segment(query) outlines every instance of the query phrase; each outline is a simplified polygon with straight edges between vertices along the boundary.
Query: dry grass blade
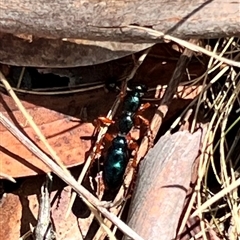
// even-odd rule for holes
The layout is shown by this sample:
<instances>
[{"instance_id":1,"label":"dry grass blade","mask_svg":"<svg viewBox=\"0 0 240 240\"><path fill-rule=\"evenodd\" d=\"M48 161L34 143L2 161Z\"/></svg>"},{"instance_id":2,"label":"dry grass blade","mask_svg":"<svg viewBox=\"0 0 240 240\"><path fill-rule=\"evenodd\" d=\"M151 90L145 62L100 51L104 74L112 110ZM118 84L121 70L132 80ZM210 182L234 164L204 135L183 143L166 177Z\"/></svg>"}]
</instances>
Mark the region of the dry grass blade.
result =
<instances>
[{"instance_id":1,"label":"dry grass blade","mask_svg":"<svg viewBox=\"0 0 240 240\"><path fill-rule=\"evenodd\" d=\"M1 173L0 171L0 179L5 179L10 181L14 183L16 183L15 179L12 177L4 173Z\"/></svg>"},{"instance_id":2,"label":"dry grass blade","mask_svg":"<svg viewBox=\"0 0 240 240\"><path fill-rule=\"evenodd\" d=\"M224 236L224 231L220 224L226 221L227 217L232 216L235 222L239 222L239 214L238 216L239 207L237 203L236 189L234 190L235 185L235 189L239 186L238 181L235 176L238 170L236 168L237 162L232 162L229 152L229 141L228 132L235 126L240 123L240 116L226 129L228 123L234 121L229 118L233 113L233 106L239 106L239 94L240 90L239 73L237 74L234 69L226 66L221 69L221 71L210 81L208 89L210 89L212 94L211 94L213 101L210 106L214 111L209 127L208 133L203 149L204 154L201 155L201 159L198 182L193 198L197 196L198 204L197 210L193 214L193 216L199 215L200 219L204 219L204 212L208 212L212 218L212 227L215 227L220 235ZM223 189L215 195L209 191L207 174L211 165L216 179L218 183ZM222 202L226 202L225 207L228 206L230 210L228 214L226 213L225 218L216 217L219 210L214 207L216 201ZM226 80L221 90L215 93L212 89L212 84L221 77L221 81L226 75ZM215 161L217 164L219 160L214 157L217 150L219 150L220 158L220 168L215 166ZM231 146L231 151L232 153L234 148L237 152L237 145L233 142ZM226 41L226 46L234 43L232 38L228 41ZM239 226L235 223L235 229L239 232ZM220 132L220 138L219 140L218 132ZM235 139L239 138L236 135Z\"/></svg>"},{"instance_id":3,"label":"dry grass blade","mask_svg":"<svg viewBox=\"0 0 240 240\"><path fill-rule=\"evenodd\" d=\"M47 95L45 96L54 95L64 95L68 94L79 93L89 91L96 90L104 87L106 85L102 84L98 84L98 85L87 87L77 89L73 89L68 91L65 90L61 91L40 91L42 92L38 91L28 90L20 89L12 87L10 88L16 92L20 93L24 93L36 95ZM4 87L4 85L2 84L0 84L1 87Z\"/></svg>"},{"instance_id":4,"label":"dry grass blade","mask_svg":"<svg viewBox=\"0 0 240 240\"><path fill-rule=\"evenodd\" d=\"M202 231L198 235L206 239L206 223L204 217L206 212L211 215L212 219L211 224L211 228L215 228L219 235L224 236L223 228L218 225L226 220L230 216L234 217L234 222L239 221L239 216L237 216L239 208L237 204L236 188L239 186L239 179L235 175L237 170L234 166L238 163L233 163L229 153L226 157L226 153L229 151L228 142L226 139L227 135L231 128L240 123L240 119L239 117L234 121L231 126L226 129L230 119L229 117L233 110L233 106L239 106L239 94L240 90L239 73L236 73L234 68L224 65L216 60L215 56L212 55L208 63L208 68L204 75L197 79L198 82L202 77L204 83L203 92L199 95L197 107L195 111L195 115L193 125L197 122L198 109L200 108L200 104L207 103L209 109L213 112L202 148L202 153L200 156L199 168L197 184L189 202L184 218L181 223L179 234L182 232L189 216L194 217L199 216ZM214 52L219 52L219 48L222 49L219 56L224 56L232 57L232 52L239 53L239 45L238 40L231 38L222 41L218 40L214 48ZM217 182L223 189L214 195L210 190L208 186L208 172L210 168L210 164L212 167L213 173ZM225 215L225 218L217 218L216 215L219 209L226 208L227 205L230 209L230 213ZM219 160L214 158L217 150L219 150L220 159L220 174L219 171L219 167L215 166L215 162L218 164ZM221 206L214 207L214 203L220 200L227 202ZM191 216L191 211L196 200L197 200L197 209ZM214 91L217 81L221 82L217 86L222 86L220 90ZM235 149L237 145L232 143L231 152ZM207 93L211 96L211 102L208 100ZM212 74L215 70L215 74L212 76L208 74ZM235 224L235 229L240 228ZM220 137L219 139L218 132L220 132ZM225 77L225 82L222 81Z\"/></svg>"},{"instance_id":5,"label":"dry grass blade","mask_svg":"<svg viewBox=\"0 0 240 240\"><path fill-rule=\"evenodd\" d=\"M237 180L232 183L226 188L222 189L221 191L216 194L210 199L204 203L195 211L193 213L191 216L192 217L198 216L201 213L215 202L229 193L235 189L240 186L240 178L237 179Z\"/></svg>"}]
</instances>

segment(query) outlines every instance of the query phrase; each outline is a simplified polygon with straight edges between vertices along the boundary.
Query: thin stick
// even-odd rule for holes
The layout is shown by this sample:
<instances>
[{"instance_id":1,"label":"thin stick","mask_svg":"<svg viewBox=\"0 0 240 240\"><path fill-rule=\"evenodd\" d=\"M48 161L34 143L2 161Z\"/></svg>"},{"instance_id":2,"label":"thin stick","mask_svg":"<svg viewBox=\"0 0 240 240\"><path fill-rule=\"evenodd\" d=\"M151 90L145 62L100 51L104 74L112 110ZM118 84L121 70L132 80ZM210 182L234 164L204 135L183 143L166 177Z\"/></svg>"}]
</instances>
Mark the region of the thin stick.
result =
<instances>
[{"instance_id":1,"label":"thin stick","mask_svg":"<svg viewBox=\"0 0 240 240\"><path fill-rule=\"evenodd\" d=\"M19 78L17 86L17 89L20 88L22 80L24 75L25 69L25 67L22 67L22 68Z\"/></svg>"},{"instance_id":2,"label":"thin stick","mask_svg":"<svg viewBox=\"0 0 240 240\"><path fill-rule=\"evenodd\" d=\"M137 61L134 59L134 64L133 68L130 74L127 76L125 81L127 82L133 78L135 76L136 72L143 62L151 49L151 47L147 49L143 51L143 52L140 57L139 57ZM133 58L136 58L135 57L133 54Z\"/></svg>"},{"instance_id":3,"label":"thin stick","mask_svg":"<svg viewBox=\"0 0 240 240\"><path fill-rule=\"evenodd\" d=\"M151 140L150 144L153 144L153 142L162 123L162 119L165 117L168 111L168 107L171 102L174 95L177 90L177 88L182 79L185 69L189 62L194 52L186 48L180 57L177 63L177 65L172 76L168 86L165 92L160 105L157 110L156 113L153 118L150 126L151 134ZM199 41L194 39L190 39L189 42L193 42L196 43Z\"/></svg>"},{"instance_id":4,"label":"thin stick","mask_svg":"<svg viewBox=\"0 0 240 240\"><path fill-rule=\"evenodd\" d=\"M125 81L123 81L122 90L125 94L127 88L127 84L135 75L138 69L141 65L145 59L151 49L151 47L147 49L146 49L138 59L139 60L136 60L134 55L131 56L133 56L134 64L133 68L130 74L127 76Z\"/></svg>"},{"instance_id":5,"label":"thin stick","mask_svg":"<svg viewBox=\"0 0 240 240\"><path fill-rule=\"evenodd\" d=\"M135 240L144 240L140 236L113 214L111 213L105 208L101 206L101 202L88 191L81 185L70 175L66 174L57 164L44 153L31 141L21 132L15 127L11 121L9 121L0 111L0 122L22 143L34 154L42 160L51 170L53 172L64 181L69 185L77 192L84 202L90 201L87 205L91 204L106 217L111 221L124 233L131 238Z\"/></svg>"}]
</instances>

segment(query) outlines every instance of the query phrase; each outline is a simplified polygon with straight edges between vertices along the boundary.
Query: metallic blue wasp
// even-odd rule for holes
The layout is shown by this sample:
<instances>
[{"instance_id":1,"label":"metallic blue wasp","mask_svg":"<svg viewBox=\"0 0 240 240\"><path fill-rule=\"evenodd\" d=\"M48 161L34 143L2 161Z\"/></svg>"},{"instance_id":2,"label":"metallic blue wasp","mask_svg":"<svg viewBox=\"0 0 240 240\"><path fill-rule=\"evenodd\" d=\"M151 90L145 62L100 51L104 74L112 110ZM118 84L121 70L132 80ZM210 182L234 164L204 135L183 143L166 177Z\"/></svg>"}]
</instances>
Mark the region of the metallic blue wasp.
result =
<instances>
[{"instance_id":1,"label":"metallic blue wasp","mask_svg":"<svg viewBox=\"0 0 240 240\"><path fill-rule=\"evenodd\" d=\"M113 139L112 144L107 153L104 163L103 178L104 182L108 189L113 190L118 189L122 182L126 167L128 163L129 159L129 154L128 145L126 137L134 125L134 119L135 115L141 104L143 95L147 90L146 85L137 85L132 91L128 93L124 100L123 105L122 113L119 119L118 126L119 130L119 134Z\"/></svg>"}]
</instances>

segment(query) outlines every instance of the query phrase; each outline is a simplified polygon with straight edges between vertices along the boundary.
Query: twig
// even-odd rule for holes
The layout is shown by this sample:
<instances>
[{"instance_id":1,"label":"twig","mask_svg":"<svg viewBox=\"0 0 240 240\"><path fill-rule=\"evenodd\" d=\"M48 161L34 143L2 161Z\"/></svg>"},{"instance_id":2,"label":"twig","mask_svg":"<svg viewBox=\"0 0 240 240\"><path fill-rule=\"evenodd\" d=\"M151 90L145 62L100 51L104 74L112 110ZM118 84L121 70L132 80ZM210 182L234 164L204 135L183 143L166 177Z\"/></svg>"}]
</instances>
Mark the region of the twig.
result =
<instances>
[{"instance_id":1,"label":"twig","mask_svg":"<svg viewBox=\"0 0 240 240\"><path fill-rule=\"evenodd\" d=\"M71 175L67 174L51 159L44 153L33 143L22 133L14 126L12 122L7 119L1 112L0 114L0 121L16 138L20 141L34 154L42 160L51 170L53 172L69 185L79 194L83 201L87 204L91 204L106 217L111 221L123 232L130 237L135 240L144 240L130 228L117 217L111 213L105 208L101 206L101 202L88 191L74 179ZM85 202L89 201L89 203Z\"/></svg>"},{"instance_id":2,"label":"twig","mask_svg":"<svg viewBox=\"0 0 240 240\"><path fill-rule=\"evenodd\" d=\"M182 79L185 72L185 70L194 52L186 48L180 57L177 63L177 65L174 71L168 86L165 92L159 107L158 108L156 113L153 118L150 126L151 134L151 140L150 144L153 144L153 142L162 123L162 120L166 115L168 111L168 107L171 102L174 95L177 90L177 88ZM196 43L199 41L195 39L192 39L188 42Z\"/></svg>"},{"instance_id":3,"label":"twig","mask_svg":"<svg viewBox=\"0 0 240 240\"><path fill-rule=\"evenodd\" d=\"M25 66L24 68L23 66L18 80L17 87L17 89L19 89L21 85L22 80L24 75L25 70Z\"/></svg>"},{"instance_id":4,"label":"twig","mask_svg":"<svg viewBox=\"0 0 240 240\"><path fill-rule=\"evenodd\" d=\"M134 64L133 68L130 74L127 76L125 81L123 81L123 84L122 89L125 94L127 87L127 83L135 76L136 72L141 65L151 49L151 46L150 48L146 49L141 55L138 59L138 60L135 59L135 55L131 55L133 56Z\"/></svg>"}]
</instances>

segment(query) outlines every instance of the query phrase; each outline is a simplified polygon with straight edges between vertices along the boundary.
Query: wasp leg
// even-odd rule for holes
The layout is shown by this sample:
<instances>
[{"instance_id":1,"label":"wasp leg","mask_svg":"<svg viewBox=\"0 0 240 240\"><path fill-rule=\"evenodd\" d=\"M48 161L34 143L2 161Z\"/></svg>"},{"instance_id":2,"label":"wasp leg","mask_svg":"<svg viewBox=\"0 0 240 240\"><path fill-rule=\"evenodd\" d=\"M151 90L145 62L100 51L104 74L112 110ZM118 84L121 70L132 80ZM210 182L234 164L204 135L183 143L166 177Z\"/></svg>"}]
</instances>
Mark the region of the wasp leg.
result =
<instances>
[{"instance_id":1,"label":"wasp leg","mask_svg":"<svg viewBox=\"0 0 240 240\"><path fill-rule=\"evenodd\" d=\"M138 165L137 160L137 151L139 146L135 149L136 153L134 155L132 165L132 167L136 169Z\"/></svg>"},{"instance_id":2,"label":"wasp leg","mask_svg":"<svg viewBox=\"0 0 240 240\"><path fill-rule=\"evenodd\" d=\"M139 147L137 143L133 138L132 141L129 142L128 145L129 150L133 151L137 151L138 147Z\"/></svg>"},{"instance_id":3,"label":"wasp leg","mask_svg":"<svg viewBox=\"0 0 240 240\"><path fill-rule=\"evenodd\" d=\"M145 126L149 126L150 125L149 120L140 115L136 115L136 118L142 122ZM139 123L138 125L140 125Z\"/></svg>"},{"instance_id":4,"label":"wasp leg","mask_svg":"<svg viewBox=\"0 0 240 240\"><path fill-rule=\"evenodd\" d=\"M105 139L106 140L110 142L113 142L111 141L115 138L114 137L112 134L106 133L104 137Z\"/></svg>"},{"instance_id":5,"label":"wasp leg","mask_svg":"<svg viewBox=\"0 0 240 240\"><path fill-rule=\"evenodd\" d=\"M111 119L104 117L98 117L98 120L103 124L108 126L109 125L114 123L116 122Z\"/></svg>"},{"instance_id":6,"label":"wasp leg","mask_svg":"<svg viewBox=\"0 0 240 240\"><path fill-rule=\"evenodd\" d=\"M141 108L139 108L137 113L143 112L144 111L151 106L151 104L147 102L148 103L144 103L144 104L139 107Z\"/></svg>"},{"instance_id":7,"label":"wasp leg","mask_svg":"<svg viewBox=\"0 0 240 240\"><path fill-rule=\"evenodd\" d=\"M145 126L149 126L150 125L149 120L148 120L140 114L148 108L150 107L150 103L146 103L144 104L140 107L135 115L135 119L134 119L136 127L137 126L141 126L139 125L144 124Z\"/></svg>"}]
</instances>

